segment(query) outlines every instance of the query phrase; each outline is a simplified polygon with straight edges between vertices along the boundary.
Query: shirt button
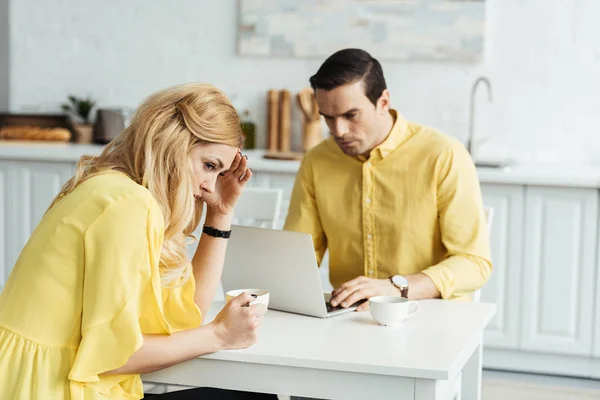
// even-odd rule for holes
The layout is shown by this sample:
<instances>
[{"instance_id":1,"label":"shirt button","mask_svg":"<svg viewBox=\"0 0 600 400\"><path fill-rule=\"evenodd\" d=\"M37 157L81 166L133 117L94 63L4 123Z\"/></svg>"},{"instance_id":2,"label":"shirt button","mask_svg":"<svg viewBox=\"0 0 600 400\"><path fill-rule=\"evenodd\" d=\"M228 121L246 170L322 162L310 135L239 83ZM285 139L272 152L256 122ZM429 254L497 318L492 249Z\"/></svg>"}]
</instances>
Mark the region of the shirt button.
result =
<instances>
[{"instance_id":1,"label":"shirt button","mask_svg":"<svg viewBox=\"0 0 600 400\"><path fill-rule=\"evenodd\" d=\"M367 237L368 239L372 239L372 235L370 234L368 234Z\"/></svg>"},{"instance_id":2,"label":"shirt button","mask_svg":"<svg viewBox=\"0 0 600 400\"><path fill-rule=\"evenodd\" d=\"M369 162L367 162L365 163L366 167L371 167L371 163Z\"/></svg>"},{"instance_id":3,"label":"shirt button","mask_svg":"<svg viewBox=\"0 0 600 400\"><path fill-rule=\"evenodd\" d=\"M368 271L368 275L371 276L375 275L374 274L374 270L370 269Z\"/></svg>"},{"instance_id":4,"label":"shirt button","mask_svg":"<svg viewBox=\"0 0 600 400\"><path fill-rule=\"evenodd\" d=\"M368 198L365 200L367 204L370 204L371 203L371 199L369 198Z\"/></svg>"}]
</instances>

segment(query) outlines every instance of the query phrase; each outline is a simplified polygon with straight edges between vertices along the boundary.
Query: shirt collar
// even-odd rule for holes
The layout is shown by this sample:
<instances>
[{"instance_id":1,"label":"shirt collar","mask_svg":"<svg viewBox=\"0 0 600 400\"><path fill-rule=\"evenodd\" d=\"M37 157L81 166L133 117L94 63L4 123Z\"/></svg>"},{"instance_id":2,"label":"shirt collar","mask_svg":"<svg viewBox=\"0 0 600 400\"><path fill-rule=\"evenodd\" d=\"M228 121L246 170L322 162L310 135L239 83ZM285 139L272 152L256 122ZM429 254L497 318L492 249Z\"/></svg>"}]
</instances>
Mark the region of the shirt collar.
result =
<instances>
[{"instance_id":1,"label":"shirt collar","mask_svg":"<svg viewBox=\"0 0 600 400\"><path fill-rule=\"evenodd\" d=\"M383 159L393 151L404 143L409 137L409 130L408 123L395 109L390 109L390 113L395 121L390 132L384 141L378 146L371 151L369 158L370 160L377 161ZM366 161L367 157L360 155L356 157L360 161Z\"/></svg>"}]
</instances>

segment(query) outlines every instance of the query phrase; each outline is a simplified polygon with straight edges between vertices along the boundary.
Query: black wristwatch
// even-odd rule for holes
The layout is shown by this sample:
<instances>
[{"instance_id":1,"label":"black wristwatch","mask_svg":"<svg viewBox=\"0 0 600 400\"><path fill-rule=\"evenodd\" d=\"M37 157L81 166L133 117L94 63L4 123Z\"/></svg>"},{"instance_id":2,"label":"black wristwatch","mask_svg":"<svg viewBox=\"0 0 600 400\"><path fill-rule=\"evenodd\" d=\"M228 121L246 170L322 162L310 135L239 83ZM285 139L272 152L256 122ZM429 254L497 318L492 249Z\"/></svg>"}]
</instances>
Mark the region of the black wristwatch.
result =
<instances>
[{"instance_id":1,"label":"black wristwatch","mask_svg":"<svg viewBox=\"0 0 600 400\"><path fill-rule=\"evenodd\" d=\"M206 226L203 226L203 233L204 233L210 236L218 238L226 238L224 239L230 238L231 234L231 230L227 231L220 230L213 227L208 226L204 225Z\"/></svg>"}]
</instances>

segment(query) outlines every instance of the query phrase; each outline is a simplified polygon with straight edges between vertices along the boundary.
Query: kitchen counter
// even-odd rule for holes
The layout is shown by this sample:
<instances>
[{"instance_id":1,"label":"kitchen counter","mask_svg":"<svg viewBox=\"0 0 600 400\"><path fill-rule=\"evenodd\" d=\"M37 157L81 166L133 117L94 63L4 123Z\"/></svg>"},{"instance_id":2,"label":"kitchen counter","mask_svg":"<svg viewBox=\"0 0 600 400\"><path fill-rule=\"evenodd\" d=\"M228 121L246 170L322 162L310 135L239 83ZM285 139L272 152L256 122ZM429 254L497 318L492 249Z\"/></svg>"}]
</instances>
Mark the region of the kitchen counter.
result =
<instances>
[{"instance_id":1,"label":"kitchen counter","mask_svg":"<svg viewBox=\"0 0 600 400\"><path fill-rule=\"evenodd\" d=\"M600 188L600 166L594 165L565 165L555 164L539 165L516 164L505 168L478 168L478 175L482 183L513 184L519 184L551 186ZM9 142L0 141L0 160L21 160L76 163L82 155L98 155L105 146L92 144L87 145L66 143L53 144L39 143ZM301 162L297 161L270 160L263 158L264 150L251 150L244 153L248 155L250 167L254 170L266 172L295 174Z\"/></svg>"}]
</instances>

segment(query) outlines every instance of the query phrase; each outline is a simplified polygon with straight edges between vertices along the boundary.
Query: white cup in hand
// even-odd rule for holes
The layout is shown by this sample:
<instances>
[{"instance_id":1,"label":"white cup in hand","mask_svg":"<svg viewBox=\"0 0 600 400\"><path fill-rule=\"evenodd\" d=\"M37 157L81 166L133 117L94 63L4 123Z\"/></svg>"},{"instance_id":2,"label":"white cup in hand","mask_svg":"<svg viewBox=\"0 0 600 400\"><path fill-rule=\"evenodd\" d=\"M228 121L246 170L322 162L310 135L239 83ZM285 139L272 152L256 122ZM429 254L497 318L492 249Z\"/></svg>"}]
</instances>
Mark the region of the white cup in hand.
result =
<instances>
[{"instance_id":1,"label":"white cup in hand","mask_svg":"<svg viewBox=\"0 0 600 400\"><path fill-rule=\"evenodd\" d=\"M258 330L261 324L263 316L267 310L264 304L249 305L253 298L249 293L242 292L240 295L230 300L222 309L211 323L214 327L214 330L222 345L221 349L231 350L236 349L246 348L256 343L258 336Z\"/></svg>"},{"instance_id":2,"label":"white cup in hand","mask_svg":"<svg viewBox=\"0 0 600 400\"><path fill-rule=\"evenodd\" d=\"M228 302L234 298L245 292L249 293L253 299L248 305L263 304L267 309L269 302L269 292L265 290L259 289L238 289L236 290L231 290L226 293L226 302Z\"/></svg>"}]
</instances>

